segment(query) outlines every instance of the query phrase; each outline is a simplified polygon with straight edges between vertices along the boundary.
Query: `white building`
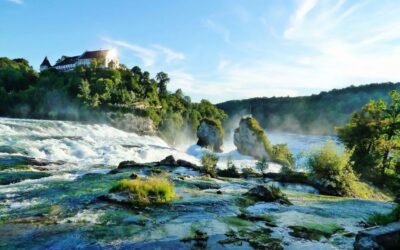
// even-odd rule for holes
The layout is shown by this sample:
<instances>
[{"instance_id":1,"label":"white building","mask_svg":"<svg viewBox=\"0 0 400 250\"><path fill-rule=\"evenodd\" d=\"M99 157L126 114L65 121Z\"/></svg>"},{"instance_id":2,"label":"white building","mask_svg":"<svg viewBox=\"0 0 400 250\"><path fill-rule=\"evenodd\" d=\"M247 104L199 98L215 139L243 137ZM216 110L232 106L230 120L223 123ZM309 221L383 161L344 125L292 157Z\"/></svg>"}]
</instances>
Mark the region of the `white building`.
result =
<instances>
[{"instance_id":1,"label":"white building","mask_svg":"<svg viewBox=\"0 0 400 250\"><path fill-rule=\"evenodd\" d=\"M107 68L119 68L119 60L117 54L114 50L99 50L95 51L85 51L82 55L76 56L62 56L52 67L47 57L45 58L40 66L40 72L47 69L52 68L56 69L60 71L68 71L72 70L77 66L81 65L86 66L91 66L92 61L96 59L99 64L98 67Z\"/></svg>"}]
</instances>

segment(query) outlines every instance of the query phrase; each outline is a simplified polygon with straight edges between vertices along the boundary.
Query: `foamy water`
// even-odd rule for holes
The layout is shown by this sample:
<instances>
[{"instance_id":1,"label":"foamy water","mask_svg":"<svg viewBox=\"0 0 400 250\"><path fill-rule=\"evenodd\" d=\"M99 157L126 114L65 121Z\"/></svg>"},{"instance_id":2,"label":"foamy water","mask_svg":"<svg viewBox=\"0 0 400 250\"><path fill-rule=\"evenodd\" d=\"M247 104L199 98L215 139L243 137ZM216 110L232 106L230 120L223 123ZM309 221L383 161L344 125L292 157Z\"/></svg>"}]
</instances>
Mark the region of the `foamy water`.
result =
<instances>
[{"instance_id":1,"label":"foamy water","mask_svg":"<svg viewBox=\"0 0 400 250\"><path fill-rule=\"evenodd\" d=\"M133 160L137 162L147 162L158 161L169 155L173 155L178 158L198 163L196 158L171 147L161 139L155 136L140 136L134 133L125 132L106 125L88 125L79 123L60 121L28 120L18 119L0 118L0 145L5 145L17 150L19 154L46 160L53 162L62 161L68 163L70 168L76 167L77 169L88 168L98 165L110 165L115 166L120 162L126 160Z\"/></svg>"}]
</instances>

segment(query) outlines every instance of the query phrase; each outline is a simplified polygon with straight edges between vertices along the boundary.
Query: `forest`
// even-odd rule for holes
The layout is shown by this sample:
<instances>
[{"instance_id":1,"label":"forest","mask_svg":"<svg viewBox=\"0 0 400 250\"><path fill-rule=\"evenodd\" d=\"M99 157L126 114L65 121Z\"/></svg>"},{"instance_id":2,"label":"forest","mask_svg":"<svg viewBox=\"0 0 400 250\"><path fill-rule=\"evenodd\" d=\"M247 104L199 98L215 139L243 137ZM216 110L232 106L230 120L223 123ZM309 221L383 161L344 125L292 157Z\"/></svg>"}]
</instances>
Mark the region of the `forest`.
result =
<instances>
[{"instance_id":1,"label":"forest","mask_svg":"<svg viewBox=\"0 0 400 250\"><path fill-rule=\"evenodd\" d=\"M360 109L372 99L383 99L385 102L389 100L388 92L400 89L400 83L379 83L357 86L352 86L341 89L334 89L330 91L320 93L315 95L298 97L273 97L269 98L265 97L247 99L243 100L233 100L218 104L217 107L225 111L231 119L235 119L238 115L251 114L260 122L261 126L269 130L287 131L311 134L335 134L335 127L343 126L352 113Z\"/></svg>"}]
</instances>

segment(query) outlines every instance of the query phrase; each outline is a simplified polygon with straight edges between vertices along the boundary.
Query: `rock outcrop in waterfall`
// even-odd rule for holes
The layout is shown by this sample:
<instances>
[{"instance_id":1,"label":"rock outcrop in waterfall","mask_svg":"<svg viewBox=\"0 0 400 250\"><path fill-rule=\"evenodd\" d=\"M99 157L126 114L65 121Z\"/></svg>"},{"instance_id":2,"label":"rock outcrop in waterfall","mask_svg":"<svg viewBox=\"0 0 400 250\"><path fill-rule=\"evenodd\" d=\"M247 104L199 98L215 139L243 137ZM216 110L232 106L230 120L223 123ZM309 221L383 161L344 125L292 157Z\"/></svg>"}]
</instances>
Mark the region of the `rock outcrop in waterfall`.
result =
<instances>
[{"instance_id":1,"label":"rock outcrop in waterfall","mask_svg":"<svg viewBox=\"0 0 400 250\"><path fill-rule=\"evenodd\" d=\"M234 144L237 148L240 153L246 155L252 156L258 159L266 158L267 160L271 160L272 147L264 131L259 124L256 119L249 116L248 117L244 117L240 120L239 127L235 129L234 134Z\"/></svg>"},{"instance_id":2,"label":"rock outcrop in waterfall","mask_svg":"<svg viewBox=\"0 0 400 250\"><path fill-rule=\"evenodd\" d=\"M157 131L156 126L155 126L153 121L148 117L143 117L135 115L131 113L120 114L112 113L108 113L107 115L108 121L113 127L129 132L133 132L138 134L141 135L155 135Z\"/></svg>"},{"instance_id":3,"label":"rock outcrop in waterfall","mask_svg":"<svg viewBox=\"0 0 400 250\"><path fill-rule=\"evenodd\" d=\"M221 124L218 121L210 119L203 119L198 127L197 132L198 141L197 144L198 145L202 147L211 148L213 151L218 152L222 152L222 150L224 131Z\"/></svg>"}]
</instances>

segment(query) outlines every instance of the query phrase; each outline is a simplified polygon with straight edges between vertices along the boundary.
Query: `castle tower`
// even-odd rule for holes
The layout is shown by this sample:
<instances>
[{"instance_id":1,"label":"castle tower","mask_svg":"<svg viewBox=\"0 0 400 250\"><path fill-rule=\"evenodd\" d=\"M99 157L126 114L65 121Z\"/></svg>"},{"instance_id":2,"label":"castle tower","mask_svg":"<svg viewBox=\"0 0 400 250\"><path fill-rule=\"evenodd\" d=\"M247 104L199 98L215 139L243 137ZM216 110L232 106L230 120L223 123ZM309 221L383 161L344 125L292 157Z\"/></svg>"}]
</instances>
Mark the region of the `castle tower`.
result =
<instances>
[{"instance_id":1,"label":"castle tower","mask_svg":"<svg viewBox=\"0 0 400 250\"><path fill-rule=\"evenodd\" d=\"M46 56L40 66L40 71L43 71L47 69L52 67L47 57L48 56Z\"/></svg>"}]
</instances>

